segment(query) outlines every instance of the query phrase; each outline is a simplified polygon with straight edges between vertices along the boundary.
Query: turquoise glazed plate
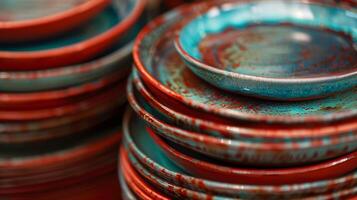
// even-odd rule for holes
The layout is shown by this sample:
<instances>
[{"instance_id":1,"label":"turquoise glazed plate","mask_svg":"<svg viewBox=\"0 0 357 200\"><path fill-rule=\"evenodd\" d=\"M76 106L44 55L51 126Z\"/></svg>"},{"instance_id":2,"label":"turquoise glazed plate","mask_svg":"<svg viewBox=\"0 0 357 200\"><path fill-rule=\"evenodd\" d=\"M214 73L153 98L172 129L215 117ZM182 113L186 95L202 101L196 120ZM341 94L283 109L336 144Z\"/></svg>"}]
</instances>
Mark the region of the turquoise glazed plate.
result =
<instances>
[{"instance_id":1,"label":"turquoise glazed plate","mask_svg":"<svg viewBox=\"0 0 357 200\"><path fill-rule=\"evenodd\" d=\"M133 84L138 94L137 93L138 98L144 98L147 103L154 109L167 121L178 126L191 130L207 134L213 136L232 139L247 139L263 142L276 141L283 141L287 142L292 141L305 140L316 141L317 138L325 140L333 140L337 137L342 137L346 134L352 134L357 133L357 119L345 120L333 123L314 125L309 126L305 124L301 125L295 125L271 124L267 125L261 124L258 126L254 123L250 123L239 121L232 122L228 120L211 115L207 115L190 108L182 104L165 101L156 97L149 91L140 78L135 68L133 71Z\"/></svg>"},{"instance_id":2,"label":"turquoise glazed plate","mask_svg":"<svg viewBox=\"0 0 357 200\"><path fill-rule=\"evenodd\" d=\"M206 2L200 6L186 7L171 12L155 20L147 25L138 36L135 42L133 51L135 64L144 82L155 95L166 101L178 101L196 109L223 116L233 119L273 123L318 123L335 121L355 117L357 113L357 86L347 91L322 99L309 101L295 102L282 102L261 100L242 96L223 91L212 86L195 75L187 68L174 47L174 43L172 39L176 33L177 21L181 19L183 16L187 17L203 10L211 4Z\"/></svg>"},{"instance_id":3,"label":"turquoise glazed plate","mask_svg":"<svg viewBox=\"0 0 357 200\"><path fill-rule=\"evenodd\" d=\"M357 9L346 9L333 5L301 1L253 1L246 3L223 3L196 17L184 24L176 39L176 48L187 65L195 74L218 88L250 96L268 99L289 100L303 100L324 97L357 86Z\"/></svg>"},{"instance_id":4,"label":"turquoise glazed plate","mask_svg":"<svg viewBox=\"0 0 357 200\"><path fill-rule=\"evenodd\" d=\"M249 138L234 139L230 139L212 136L198 132L187 130L170 124L140 96L135 95L132 89L132 84L129 84L127 91L128 101L136 113L141 116L155 133L167 139L194 151L199 152L207 156L218 159L246 165L257 166L283 166L305 164L326 160L352 152L357 149L356 135L352 133L348 133L342 136L329 140L324 140L323 138L309 139L305 139L294 141L267 141Z\"/></svg>"},{"instance_id":5,"label":"turquoise glazed plate","mask_svg":"<svg viewBox=\"0 0 357 200\"><path fill-rule=\"evenodd\" d=\"M130 159L137 162L136 168L142 166L153 174L173 184L188 188L205 193L234 197L238 198L255 199L259 198L264 199L283 199L300 198L312 195L316 195L333 192L339 190L352 187L357 184L357 172L349 174L337 179L331 180L300 184L275 186L265 185L253 185L231 184L221 182L217 182L198 178L185 172L172 163L166 156L162 149L158 146L150 136L145 127L145 122L133 113L132 111L128 110L125 115L123 123L124 137L124 141L131 155Z\"/></svg>"}]
</instances>

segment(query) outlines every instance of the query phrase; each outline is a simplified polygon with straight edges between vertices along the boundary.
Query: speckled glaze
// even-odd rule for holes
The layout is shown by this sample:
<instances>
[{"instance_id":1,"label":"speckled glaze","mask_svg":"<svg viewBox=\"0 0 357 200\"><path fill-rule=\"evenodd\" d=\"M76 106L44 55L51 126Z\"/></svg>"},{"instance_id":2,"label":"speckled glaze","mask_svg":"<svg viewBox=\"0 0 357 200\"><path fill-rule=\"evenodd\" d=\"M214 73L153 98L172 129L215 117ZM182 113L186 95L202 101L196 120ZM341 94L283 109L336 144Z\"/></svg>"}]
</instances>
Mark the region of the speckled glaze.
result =
<instances>
[{"instance_id":1,"label":"speckled glaze","mask_svg":"<svg viewBox=\"0 0 357 200\"><path fill-rule=\"evenodd\" d=\"M0 45L0 61L2 70L24 70L45 69L52 68L74 64L93 58L94 56L110 47L116 40L127 32L139 18L143 11L146 0L115 0L103 12L81 27L69 34L66 34L53 40L41 42L41 43L17 45Z\"/></svg>"},{"instance_id":2,"label":"speckled glaze","mask_svg":"<svg viewBox=\"0 0 357 200\"><path fill-rule=\"evenodd\" d=\"M257 141L249 139L241 140L235 140L211 136L196 132L183 129L172 125L161 119L157 112L153 109L145 101L136 99L132 90L132 85L129 84L127 89L128 95L128 101L138 115L143 118L152 129L158 134L174 142L192 150L202 153L208 156L217 158L222 160L243 163L248 165L271 166L284 166L310 163L324 160L340 156L353 151L357 149L357 135L353 133L348 133L342 136L336 137L332 140L317 139L313 140L305 139L299 141L267 142Z\"/></svg>"},{"instance_id":3,"label":"speckled glaze","mask_svg":"<svg viewBox=\"0 0 357 200\"><path fill-rule=\"evenodd\" d=\"M194 75L185 65L176 51L172 39L175 35L178 20L184 16L188 17L207 8L211 3L204 3L200 6L186 7L171 12L154 20L145 27L138 36L135 42L133 52L135 64L143 80L154 94L165 101L178 101L196 109L235 119L264 122L287 123L305 123L330 122L355 117L357 113L357 94L356 87L348 91L318 100L298 102L282 102L261 100L232 94L218 89L212 86Z\"/></svg>"},{"instance_id":4,"label":"speckled glaze","mask_svg":"<svg viewBox=\"0 0 357 200\"><path fill-rule=\"evenodd\" d=\"M355 47L357 40L357 21L355 17L357 10L352 7L347 9L328 4L302 1L289 2L281 1L250 1L248 2L228 3L213 7L208 11L188 21L179 32L175 42L177 50L189 68L198 76L217 87L241 94L269 99L288 100L304 100L324 97L357 86L357 51Z\"/></svg>"},{"instance_id":5,"label":"speckled glaze","mask_svg":"<svg viewBox=\"0 0 357 200\"><path fill-rule=\"evenodd\" d=\"M68 0L64 1L60 0L54 0L50 3L45 0L29 0L25 1L21 0L4 0L0 2L0 42L4 42L8 43L13 42L21 42L33 40L43 39L47 37L59 34L69 30L90 19L104 9L110 2L109 0L91 0L87 1L83 0ZM32 34L28 34L30 30Z\"/></svg>"},{"instance_id":6,"label":"speckled glaze","mask_svg":"<svg viewBox=\"0 0 357 200\"><path fill-rule=\"evenodd\" d=\"M132 42L138 32L145 22L144 18L136 24L123 36L117 41L114 47L88 62L76 65L61 67L53 69L17 72L11 71L4 71L0 72L0 90L4 92L8 91L11 92L30 92L57 89L76 85L95 80L111 73L121 74L123 77L127 75L130 69L132 58L131 59Z\"/></svg>"},{"instance_id":7,"label":"speckled glaze","mask_svg":"<svg viewBox=\"0 0 357 200\"><path fill-rule=\"evenodd\" d=\"M195 176L210 179L217 181L241 184L272 185L279 185L309 182L332 179L339 177L343 175L357 170L356 162L357 164L357 152L342 156L338 158L315 164L298 167L285 168L263 169L245 168L241 168L217 162L205 158L205 157L175 145L173 143L167 142L148 129L149 134L154 140L163 150L170 159L184 170L191 174L195 174Z\"/></svg>"},{"instance_id":8,"label":"speckled glaze","mask_svg":"<svg viewBox=\"0 0 357 200\"><path fill-rule=\"evenodd\" d=\"M157 199L160 200L169 200L170 198L162 194L155 188L150 185L137 173L128 160L126 151L123 147L120 152L120 167L123 173L124 178L126 182L130 188L140 199L145 200Z\"/></svg>"},{"instance_id":9,"label":"speckled glaze","mask_svg":"<svg viewBox=\"0 0 357 200\"><path fill-rule=\"evenodd\" d=\"M124 117L123 125L124 135L124 141L131 155L130 160L137 161L138 164L133 167L141 166L145 168L154 175L158 176L173 184L184 187L189 188L193 190L211 194L221 195L245 199L290 199L293 197L298 198L332 192L355 186L357 183L357 174L355 173L349 174L334 180L322 181L317 182L291 185L271 186L273 185L254 185L232 184L212 181L195 177L188 174L179 168L170 161L162 150L149 135L145 127L144 121L134 115L132 111L128 111Z\"/></svg>"},{"instance_id":10,"label":"speckled glaze","mask_svg":"<svg viewBox=\"0 0 357 200\"><path fill-rule=\"evenodd\" d=\"M71 102L73 103L87 98L100 91L117 82L120 82L123 74L114 72L114 73L96 80L79 85L74 86L56 90L43 91L30 93L26 92L22 92L16 93L11 92L5 93L7 92L0 93L0 110L21 110L42 109L50 107L61 106L67 104ZM124 80L121 82L125 82Z\"/></svg>"},{"instance_id":11,"label":"speckled glaze","mask_svg":"<svg viewBox=\"0 0 357 200\"><path fill-rule=\"evenodd\" d=\"M24 121L39 120L56 117L60 117L69 115L77 113L91 108L94 106L100 105L104 103L108 103L109 100L116 99L122 99L125 82L122 82L112 86L114 88L107 88L101 91L97 91L97 95L88 96L87 98L80 100L76 102L71 102L71 99L65 99L68 103L63 105L46 108L41 109L21 110L0 110L0 120L7 121Z\"/></svg>"},{"instance_id":12,"label":"speckled glaze","mask_svg":"<svg viewBox=\"0 0 357 200\"><path fill-rule=\"evenodd\" d=\"M262 141L287 141L308 140L316 138L327 140L331 140L342 135L350 133L354 134L357 130L357 119L345 120L337 123L333 123L309 126L305 124L301 126L285 125L264 125L262 124L258 126L254 123L246 123L238 121L231 122L227 120L211 115L206 115L181 104L161 100L149 92L144 84L141 80L135 68L132 75L133 77L133 83L137 91L136 96L144 98L147 103L153 108L158 111L165 120L173 124L187 128L187 129L209 134L209 135L226 138L237 139L246 139Z\"/></svg>"},{"instance_id":13,"label":"speckled glaze","mask_svg":"<svg viewBox=\"0 0 357 200\"><path fill-rule=\"evenodd\" d=\"M120 132L121 126L114 126L113 123L106 129L102 129L100 134L95 131L85 136L74 136L70 138L64 138L64 141L50 142L43 144L39 144L38 149L24 145L18 146L6 147L9 151L1 151L0 170L0 194L16 194L26 192L31 192L64 186L71 183L76 183L88 179L88 177L95 177L99 175L105 174L113 170L116 166L115 158L117 154L117 146L121 136ZM66 141L66 145L58 145L58 142L63 142Z\"/></svg>"}]
</instances>

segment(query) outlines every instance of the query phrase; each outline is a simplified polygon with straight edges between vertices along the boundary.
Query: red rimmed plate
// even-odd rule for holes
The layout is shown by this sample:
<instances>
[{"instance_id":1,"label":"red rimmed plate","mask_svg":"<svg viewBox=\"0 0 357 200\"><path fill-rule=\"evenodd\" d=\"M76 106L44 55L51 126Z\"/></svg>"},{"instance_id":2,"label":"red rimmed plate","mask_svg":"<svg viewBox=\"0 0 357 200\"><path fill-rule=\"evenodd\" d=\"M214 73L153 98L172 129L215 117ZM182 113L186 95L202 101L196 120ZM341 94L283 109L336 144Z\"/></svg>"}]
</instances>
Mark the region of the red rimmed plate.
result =
<instances>
[{"instance_id":1,"label":"red rimmed plate","mask_svg":"<svg viewBox=\"0 0 357 200\"><path fill-rule=\"evenodd\" d=\"M231 166L225 166L224 163L219 163L194 153L184 148L179 147L178 145L174 148L174 144L165 141L148 128L148 132L155 141L164 151L171 160L191 174L195 174L196 176L212 180L238 184L280 185L298 183L302 183L318 181L336 178L353 171L357 169L355 165L357 162L357 152L352 153L335 159L316 164L289 168L264 169L242 168Z\"/></svg>"},{"instance_id":2,"label":"red rimmed plate","mask_svg":"<svg viewBox=\"0 0 357 200\"><path fill-rule=\"evenodd\" d=\"M14 111L10 110L0 110L0 120L7 121L19 121L38 120L50 118L66 116L80 112L101 104L106 103L114 98L118 98L123 97L122 93L124 90L126 82L121 82L113 87L100 92L99 94L77 102L73 103L66 104L62 106L59 106L47 108L44 109L19 111L15 110Z\"/></svg>"},{"instance_id":3,"label":"red rimmed plate","mask_svg":"<svg viewBox=\"0 0 357 200\"><path fill-rule=\"evenodd\" d=\"M57 0L49 2L45 0L29 0L25 1L13 0L5 0L0 2L0 42L4 42L8 43L13 42L21 42L41 39L61 33L66 31L86 21L100 12L105 6L109 4L110 0L75 0L65 1Z\"/></svg>"},{"instance_id":4,"label":"red rimmed plate","mask_svg":"<svg viewBox=\"0 0 357 200\"><path fill-rule=\"evenodd\" d=\"M86 31L82 26L82 33L69 34L71 38L76 35L75 39L62 38L62 41L58 38L55 39L53 44L43 44L36 47L33 45L25 45L20 48L19 46L2 46L0 52L0 61L2 70L24 70L45 69L69 65L81 62L94 56L106 49L120 37L128 31L138 19L143 11L146 0L116 0L112 2L111 6L108 7L99 15L91 20L95 20L87 23L88 26ZM125 7L124 14L118 7ZM121 20L117 17L121 17L125 15L125 19ZM116 18L117 18L117 22L111 22ZM102 29L94 26L103 26ZM78 40L74 44L73 40Z\"/></svg>"},{"instance_id":5,"label":"red rimmed plate","mask_svg":"<svg viewBox=\"0 0 357 200\"><path fill-rule=\"evenodd\" d=\"M130 188L140 199L149 200L153 199L162 200L169 200L170 198L163 195L159 192L153 187L143 180L140 176L130 164L128 160L127 154L126 150L122 147L120 151L120 171L121 169L123 175L126 182Z\"/></svg>"}]
</instances>

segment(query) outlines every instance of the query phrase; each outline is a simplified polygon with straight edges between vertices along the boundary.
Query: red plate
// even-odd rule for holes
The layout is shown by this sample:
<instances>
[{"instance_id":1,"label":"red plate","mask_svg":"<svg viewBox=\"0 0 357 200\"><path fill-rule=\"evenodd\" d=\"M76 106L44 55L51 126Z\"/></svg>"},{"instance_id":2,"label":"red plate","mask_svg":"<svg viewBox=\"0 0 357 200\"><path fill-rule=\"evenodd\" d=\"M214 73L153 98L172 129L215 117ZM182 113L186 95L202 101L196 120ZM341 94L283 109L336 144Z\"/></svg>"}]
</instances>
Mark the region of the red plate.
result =
<instances>
[{"instance_id":1,"label":"red plate","mask_svg":"<svg viewBox=\"0 0 357 200\"><path fill-rule=\"evenodd\" d=\"M80 1L78 0L70 2L66 4L62 1L32 1L22 2L17 0L13 0L7 10L5 5L0 11L1 12L0 21L0 42L20 42L40 39L64 32L80 24L100 12L105 6L109 4L110 0L94 0ZM50 11L55 12L55 14L50 12ZM65 9L66 6L70 8ZM32 7L29 7L30 3ZM31 17L27 16L31 14Z\"/></svg>"},{"instance_id":2,"label":"red plate","mask_svg":"<svg viewBox=\"0 0 357 200\"><path fill-rule=\"evenodd\" d=\"M357 157L357 151L345 156L344 156L317 164L291 168L271 169L262 169L246 168L230 167L216 164L205 159L198 158L192 154L185 152L185 154L172 147L149 129L148 130L151 136L155 141L165 152L170 158L174 162L190 173L198 176L202 178L229 183L241 184L278 185L300 183L311 182L336 178L348 173L356 169ZM179 148L181 150L187 150Z\"/></svg>"}]
</instances>

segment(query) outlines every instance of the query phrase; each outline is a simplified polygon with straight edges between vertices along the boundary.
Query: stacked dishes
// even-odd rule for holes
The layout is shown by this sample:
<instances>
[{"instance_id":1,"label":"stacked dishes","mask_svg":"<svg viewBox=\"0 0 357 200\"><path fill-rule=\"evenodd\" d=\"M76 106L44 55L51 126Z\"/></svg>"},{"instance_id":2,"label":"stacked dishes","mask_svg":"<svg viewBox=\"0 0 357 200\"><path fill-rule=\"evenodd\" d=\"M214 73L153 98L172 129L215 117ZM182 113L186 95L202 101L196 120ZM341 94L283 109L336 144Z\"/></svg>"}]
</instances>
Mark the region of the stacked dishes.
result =
<instances>
[{"instance_id":1,"label":"stacked dishes","mask_svg":"<svg viewBox=\"0 0 357 200\"><path fill-rule=\"evenodd\" d=\"M134 112L129 109L124 119L124 145L120 156L122 160L119 168L122 174L123 190L131 190L132 196L141 199L268 199L297 198L318 199L347 198L357 195L357 93L356 89L357 67L357 52L355 48L357 21L354 17L357 12L354 8L319 2L293 1L236 1L228 0L188 5L170 12L148 24L139 35L134 46L135 69L128 86L128 99Z\"/></svg>"},{"instance_id":2,"label":"stacked dishes","mask_svg":"<svg viewBox=\"0 0 357 200\"><path fill-rule=\"evenodd\" d=\"M9 199L68 199L82 199L115 198L119 196L118 185L116 178L117 149L121 138L121 126L117 125L122 116L122 107L126 100L125 92L127 79L131 65L131 50L133 41L144 22L142 18L145 4L144 0L76 0L52 2L44 1L11 1L0 1L0 147L0 196ZM79 187L72 189L74 183Z\"/></svg>"}]
</instances>

